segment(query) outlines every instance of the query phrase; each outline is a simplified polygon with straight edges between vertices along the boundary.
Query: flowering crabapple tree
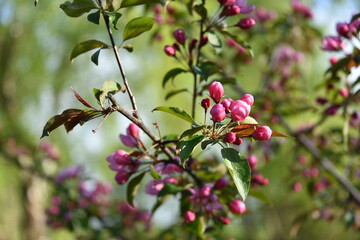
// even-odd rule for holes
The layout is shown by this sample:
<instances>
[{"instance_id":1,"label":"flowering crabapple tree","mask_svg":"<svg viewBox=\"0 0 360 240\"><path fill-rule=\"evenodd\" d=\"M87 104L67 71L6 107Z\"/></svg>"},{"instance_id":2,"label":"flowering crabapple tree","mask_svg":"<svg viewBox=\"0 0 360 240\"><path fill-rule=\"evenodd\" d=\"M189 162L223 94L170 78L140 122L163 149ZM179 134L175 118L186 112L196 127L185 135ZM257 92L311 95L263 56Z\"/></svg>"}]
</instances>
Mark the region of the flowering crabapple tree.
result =
<instances>
[{"instance_id":1,"label":"flowering crabapple tree","mask_svg":"<svg viewBox=\"0 0 360 240\"><path fill-rule=\"evenodd\" d=\"M358 93L347 83L340 89L333 86L342 84L338 75L349 75L349 68L358 65L358 50L355 43L354 52L338 61L332 58L332 66L327 73L327 91L338 92L344 98L323 99L317 101L328 108L323 112L326 116L312 126L297 130L292 129L283 117L302 110L294 94L302 88L291 80L300 75L296 65L312 50L307 43L320 35L307 21L312 18L312 11L298 1L292 1L292 13L286 18L276 19L276 14L261 8L257 10L245 0L194 1L136 0L113 1L109 0L72 0L59 5L67 16L84 20L84 14L89 22L105 27L109 41L104 42L93 39L78 43L71 52L71 61L89 51L95 50L90 60L97 65L101 51L112 50L120 75L120 82L104 81L101 89L92 89L98 105L92 105L73 90L76 98L86 109L70 108L49 119L43 129L42 137L48 136L55 129L63 125L68 133L75 127L97 118L103 118L102 124L110 114L118 113L130 121L125 133L120 134L119 139L130 151L119 149L110 154L106 160L117 184L126 186L126 202L109 199L111 188L104 183L89 181L78 166L62 170L55 180L60 187L56 189L47 213L49 226L56 228L66 227L85 239L113 237L123 239L146 236L135 223L140 222L142 228L149 229L151 225L151 217L170 196L177 196L181 214L179 221L185 225L183 236L205 239L210 236L215 236L224 225L230 224L232 219L248 213L245 201L249 194L264 199L255 189L268 184L269 180L258 172L258 160L252 142L258 142L267 162L270 158L272 150L280 146L278 141L268 141L272 137L288 137L261 122L282 126L315 160L311 165L302 160L302 165L293 167L294 172L301 171L311 179L309 184L319 191L331 185L325 177L320 179L316 161L320 158L320 163L358 203L357 191L349 180L336 173L328 158L322 158L317 145L311 139L322 140L315 130L329 116L335 115L342 107L348 123L352 119L352 125L358 128L356 111L350 105L356 103ZM166 100L185 92L191 92L190 114L180 106L158 106L151 111L166 113L188 123L189 129L173 134L160 134L160 125L154 124L154 130L144 122L137 105L136 93L131 90L132 82L123 65L127 60L121 56L121 50L132 52L131 39L144 37L147 31L155 30L154 39L162 40L164 31L169 31L164 25L170 25L172 35L171 42L163 47L164 55L173 61L175 67L165 73L161 83L164 87L175 81L180 74L187 75L188 87L181 89L173 89L166 93ZM248 41L279 27L289 32L285 41L272 40L263 51L270 63L263 67L263 84L258 92L247 93L234 77L239 75L238 63L246 66L252 64L253 51ZM358 39L359 27L359 16L355 15L350 22L337 25L339 36L323 39L323 49L329 51L341 51L344 46L342 39ZM143 212L134 199L141 184L145 184L145 193L156 197L156 202L150 212ZM127 95L131 108L124 107L116 97L121 94ZM206 157L196 153L220 151L221 159ZM237 94L230 99L231 93L225 92L226 85L231 85ZM348 124L344 143L349 151L349 124ZM142 15L126 20L133 15L139 7L145 11ZM303 183L294 181L294 191L300 191ZM117 42L114 36L117 31L122 32L122 40ZM353 208L349 208L352 221L357 216ZM306 158L303 153L298 152L301 159ZM297 109L287 110L295 105ZM299 38L298 32L305 33ZM228 171L220 171L221 167Z\"/></svg>"}]
</instances>

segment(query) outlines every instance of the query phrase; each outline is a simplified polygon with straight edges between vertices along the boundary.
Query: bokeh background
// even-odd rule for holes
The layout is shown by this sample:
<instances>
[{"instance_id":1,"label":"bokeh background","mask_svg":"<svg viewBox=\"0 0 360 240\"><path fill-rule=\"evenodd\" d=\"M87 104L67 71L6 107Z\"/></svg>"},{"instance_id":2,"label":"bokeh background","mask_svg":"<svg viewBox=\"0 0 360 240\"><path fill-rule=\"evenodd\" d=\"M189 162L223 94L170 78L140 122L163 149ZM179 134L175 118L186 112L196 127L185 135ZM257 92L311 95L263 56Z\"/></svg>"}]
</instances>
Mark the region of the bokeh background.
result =
<instances>
[{"instance_id":1,"label":"bokeh background","mask_svg":"<svg viewBox=\"0 0 360 240\"><path fill-rule=\"evenodd\" d=\"M41 0L36 8L31 0L0 0L0 136L11 136L12 141L0 141L2 149L11 147L11 144L24 145L35 151L42 141L48 141L55 145L60 155L59 161L46 167L50 173L60 166L72 164L83 164L87 173L93 178L114 182L113 175L109 173L105 159L107 155L121 146L117 135L125 130L129 122L115 115L110 116L102 127L94 135L91 130L96 128L100 121L93 121L75 129L68 134L61 129L55 130L48 138L40 140L43 126L50 117L72 107L81 107L73 96L72 87L90 102L95 103L92 99L92 87L100 88L103 81L120 79L111 51L102 51L98 67L89 61L89 54L77 58L72 64L69 60L71 50L76 43L88 39L96 39L107 41L106 32L95 25L83 20L67 18L59 7L60 1ZM290 141L282 146L284 147L262 171L272 182L262 190L270 200L270 205L254 201L249 207L253 210L246 220L236 222L224 229L223 239L234 237L238 239L289 239L295 218L313 207L313 202L305 192L295 194L291 192L289 165L293 161L290 149L296 143ZM27 239L31 231L39 231L42 239L74 239L70 232L63 231L54 231L46 228L43 213L53 187L38 178L30 179L12 160L0 155L0 239L8 240ZM172 35L170 31L163 42L150 42L146 45L142 39L131 41L135 49L133 53L121 52L124 64L143 117L148 124L158 122L163 132L176 132L187 127L180 122L175 123L174 119L160 113L151 113L152 108L164 104L165 93L162 89L161 82L164 75L174 62L163 54L162 50L167 38ZM315 0L306 2L314 12L313 25L321 29L324 35L334 34L336 21L348 21L349 17L360 10L360 3L355 0ZM359 234L336 221L315 221L311 219L305 219L295 239L359 239ZM304 65L309 84L316 84L328 66L329 56L320 51L321 42L317 42L318 49ZM168 227L175 223L173 217L179 213L170 201L155 217L156 227ZM277 11L279 15L289 10L290 5L288 0L257 0L250 3ZM243 71L241 78L241 86L251 92L260 78L255 66ZM182 93L166 104L180 107L189 110L191 98ZM115 187L117 197L123 198L124 193L122 187ZM153 199L144 198L139 201L146 206L151 206ZM179 77L178 81L180 86L183 79ZM23 159L25 164L32 159ZM255 62L257 54L255 46Z\"/></svg>"}]
</instances>

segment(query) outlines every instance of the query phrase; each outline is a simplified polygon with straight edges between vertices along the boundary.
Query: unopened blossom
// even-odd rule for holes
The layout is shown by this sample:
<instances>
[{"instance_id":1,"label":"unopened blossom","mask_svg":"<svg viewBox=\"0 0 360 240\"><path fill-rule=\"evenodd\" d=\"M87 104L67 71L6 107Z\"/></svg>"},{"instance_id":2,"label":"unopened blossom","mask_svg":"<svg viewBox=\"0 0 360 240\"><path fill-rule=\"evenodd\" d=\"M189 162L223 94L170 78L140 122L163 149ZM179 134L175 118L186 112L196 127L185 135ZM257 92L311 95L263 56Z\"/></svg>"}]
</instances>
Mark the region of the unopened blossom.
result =
<instances>
[{"instance_id":1,"label":"unopened blossom","mask_svg":"<svg viewBox=\"0 0 360 240\"><path fill-rule=\"evenodd\" d=\"M292 189L294 192L298 192L302 190L302 184L299 182L297 182L293 184Z\"/></svg>"},{"instance_id":2,"label":"unopened blossom","mask_svg":"<svg viewBox=\"0 0 360 240\"><path fill-rule=\"evenodd\" d=\"M205 109L206 113L208 109L209 108L211 103L209 98L206 98L201 101L201 106Z\"/></svg>"},{"instance_id":3,"label":"unopened blossom","mask_svg":"<svg viewBox=\"0 0 360 240\"><path fill-rule=\"evenodd\" d=\"M136 138L140 137L139 136L140 129L136 124L132 123L130 123L128 129L127 127L127 131L128 135L130 135Z\"/></svg>"},{"instance_id":4,"label":"unopened blossom","mask_svg":"<svg viewBox=\"0 0 360 240\"><path fill-rule=\"evenodd\" d=\"M179 29L175 30L173 34L175 39L176 39L176 41L183 45L185 44L187 36L186 35L185 31L182 29Z\"/></svg>"},{"instance_id":5,"label":"unopened blossom","mask_svg":"<svg viewBox=\"0 0 360 240\"><path fill-rule=\"evenodd\" d=\"M322 49L326 51L337 51L342 50L345 46L345 45L340 37L334 36L328 36L322 40Z\"/></svg>"},{"instance_id":6,"label":"unopened blossom","mask_svg":"<svg viewBox=\"0 0 360 240\"><path fill-rule=\"evenodd\" d=\"M251 108L250 105L245 102L241 100L237 100L233 102L232 102L230 106L231 114L231 119L234 121L243 121L249 116Z\"/></svg>"},{"instance_id":7,"label":"unopened blossom","mask_svg":"<svg viewBox=\"0 0 360 240\"><path fill-rule=\"evenodd\" d=\"M184 216L184 220L187 224L188 223L195 221L196 218L196 214L193 212L191 211L187 211L185 212L183 218Z\"/></svg>"},{"instance_id":8,"label":"unopened blossom","mask_svg":"<svg viewBox=\"0 0 360 240\"><path fill-rule=\"evenodd\" d=\"M343 88L339 90L339 93L342 97L347 98L349 97L349 91L345 88Z\"/></svg>"},{"instance_id":9,"label":"unopened blossom","mask_svg":"<svg viewBox=\"0 0 360 240\"><path fill-rule=\"evenodd\" d=\"M226 114L225 109L222 104L217 104L215 105L214 105L210 111L210 113L212 117L212 121L216 122L220 122L224 120L226 118Z\"/></svg>"},{"instance_id":10,"label":"unopened blossom","mask_svg":"<svg viewBox=\"0 0 360 240\"><path fill-rule=\"evenodd\" d=\"M257 157L254 155L250 155L248 157L247 155L247 159L250 167L253 171L256 167L257 163Z\"/></svg>"},{"instance_id":11,"label":"unopened blossom","mask_svg":"<svg viewBox=\"0 0 360 240\"><path fill-rule=\"evenodd\" d=\"M175 185L178 184L178 180L177 179L173 177L168 177L170 178L160 179L154 179L148 182L148 183L145 188L145 192L150 195L156 195L162 190L166 183L170 183Z\"/></svg>"},{"instance_id":12,"label":"unopened blossom","mask_svg":"<svg viewBox=\"0 0 360 240\"><path fill-rule=\"evenodd\" d=\"M130 177L131 174L125 171L120 171L115 175L115 179L117 183L121 185L126 183Z\"/></svg>"},{"instance_id":13,"label":"unopened blossom","mask_svg":"<svg viewBox=\"0 0 360 240\"><path fill-rule=\"evenodd\" d=\"M212 82L214 83L211 83L208 90L209 90L209 94L210 96L214 101L214 102L219 103L224 94L224 89L221 83L216 81Z\"/></svg>"},{"instance_id":14,"label":"unopened blossom","mask_svg":"<svg viewBox=\"0 0 360 240\"><path fill-rule=\"evenodd\" d=\"M75 178L79 176L83 169L81 166L70 166L66 168L65 168L57 175L56 180L55 178L56 183L62 183L66 180L70 178Z\"/></svg>"},{"instance_id":15,"label":"unopened blossom","mask_svg":"<svg viewBox=\"0 0 360 240\"><path fill-rule=\"evenodd\" d=\"M265 141L270 139L272 135L272 130L267 126L257 126L256 129L252 135L253 138L258 141Z\"/></svg>"},{"instance_id":16,"label":"unopened blossom","mask_svg":"<svg viewBox=\"0 0 360 240\"><path fill-rule=\"evenodd\" d=\"M213 187L213 189L222 189L226 187L228 183L229 182L225 179L227 178L222 177L222 178L217 179Z\"/></svg>"},{"instance_id":17,"label":"unopened blossom","mask_svg":"<svg viewBox=\"0 0 360 240\"><path fill-rule=\"evenodd\" d=\"M218 0L219 3L224 6L230 6L234 4L235 0Z\"/></svg>"},{"instance_id":18,"label":"unopened blossom","mask_svg":"<svg viewBox=\"0 0 360 240\"><path fill-rule=\"evenodd\" d=\"M303 5L300 1L296 0L294 0L291 2L294 12L299 14L305 18L307 18L311 19L313 16L313 14L310 8L305 5Z\"/></svg>"},{"instance_id":19,"label":"unopened blossom","mask_svg":"<svg viewBox=\"0 0 360 240\"><path fill-rule=\"evenodd\" d=\"M240 20L236 25L237 26L244 30L247 30L253 27L256 23L256 21L252 18L244 18Z\"/></svg>"},{"instance_id":20,"label":"unopened blossom","mask_svg":"<svg viewBox=\"0 0 360 240\"><path fill-rule=\"evenodd\" d=\"M230 219L226 217L220 216L219 219L223 224L227 225L231 223L231 220Z\"/></svg>"},{"instance_id":21,"label":"unopened blossom","mask_svg":"<svg viewBox=\"0 0 360 240\"><path fill-rule=\"evenodd\" d=\"M276 18L276 13L273 11L269 11L264 8L260 7L261 8L257 8L254 15L255 19L261 23L264 23L268 21Z\"/></svg>"},{"instance_id":22,"label":"unopened blossom","mask_svg":"<svg viewBox=\"0 0 360 240\"><path fill-rule=\"evenodd\" d=\"M258 173L256 173L252 175L251 180L252 184L255 185L262 185L260 186L268 185L269 183L269 179L265 178L265 177Z\"/></svg>"},{"instance_id":23,"label":"unopened blossom","mask_svg":"<svg viewBox=\"0 0 360 240\"><path fill-rule=\"evenodd\" d=\"M334 57L331 57L329 61L330 61L331 65L333 65L337 63L338 62L338 58Z\"/></svg>"},{"instance_id":24,"label":"unopened blossom","mask_svg":"<svg viewBox=\"0 0 360 240\"><path fill-rule=\"evenodd\" d=\"M236 139L236 134L233 132L229 132L227 133L223 136L223 140L228 143L233 143Z\"/></svg>"},{"instance_id":25,"label":"unopened blossom","mask_svg":"<svg viewBox=\"0 0 360 240\"><path fill-rule=\"evenodd\" d=\"M198 46L202 47L205 46L208 42L208 37L206 36L202 36L200 40L200 45Z\"/></svg>"},{"instance_id":26,"label":"unopened blossom","mask_svg":"<svg viewBox=\"0 0 360 240\"><path fill-rule=\"evenodd\" d=\"M237 214L242 214L246 212L246 206L244 202L240 200L235 200L229 203L229 209L232 213Z\"/></svg>"},{"instance_id":27,"label":"unopened blossom","mask_svg":"<svg viewBox=\"0 0 360 240\"><path fill-rule=\"evenodd\" d=\"M335 115L337 112L339 108L339 106L337 105L333 105L329 107L325 110L325 114L328 115Z\"/></svg>"},{"instance_id":28,"label":"unopened blossom","mask_svg":"<svg viewBox=\"0 0 360 240\"><path fill-rule=\"evenodd\" d=\"M233 101L231 98L226 98L228 99L223 99L221 102L221 103L224 107L225 108L225 112L228 113L230 112L230 106Z\"/></svg>"},{"instance_id":29,"label":"unopened blossom","mask_svg":"<svg viewBox=\"0 0 360 240\"><path fill-rule=\"evenodd\" d=\"M236 145L241 145L243 141L241 138L237 137L235 141L232 143Z\"/></svg>"},{"instance_id":30,"label":"unopened blossom","mask_svg":"<svg viewBox=\"0 0 360 240\"><path fill-rule=\"evenodd\" d=\"M174 46L166 45L164 48L164 52L169 56L175 56L176 52L176 48Z\"/></svg>"},{"instance_id":31,"label":"unopened blossom","mask_svg":"<svg viewBox=\"0 0 360 240\"><path fill-rule=\"evenodd\" d=\"M253 106L254 102L254 98L253 95L249 94L245 94L239 99L245 102L251 106Z\"/></svg>"}]
</instances>

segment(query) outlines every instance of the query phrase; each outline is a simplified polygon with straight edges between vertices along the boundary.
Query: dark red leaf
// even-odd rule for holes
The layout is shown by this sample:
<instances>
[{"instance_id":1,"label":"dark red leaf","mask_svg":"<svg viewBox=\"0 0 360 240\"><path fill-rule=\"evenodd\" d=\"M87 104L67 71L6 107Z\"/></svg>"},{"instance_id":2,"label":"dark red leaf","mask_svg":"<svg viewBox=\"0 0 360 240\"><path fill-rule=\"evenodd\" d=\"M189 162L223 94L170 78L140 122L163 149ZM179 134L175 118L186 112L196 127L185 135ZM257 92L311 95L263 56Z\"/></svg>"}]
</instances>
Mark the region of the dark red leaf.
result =
<instances>
[{"instance_id":1,"label":"dark red leaf","mask_svg":"<svg viewBox=\"0 0 360 240\"><path fill-rule=\"evenodd\" d=\"M75 96L81 103L87 107L91 108L92 109L97 110L86 101L72 88L73 92L74 92Z\"/></svg>"}]
</instances>

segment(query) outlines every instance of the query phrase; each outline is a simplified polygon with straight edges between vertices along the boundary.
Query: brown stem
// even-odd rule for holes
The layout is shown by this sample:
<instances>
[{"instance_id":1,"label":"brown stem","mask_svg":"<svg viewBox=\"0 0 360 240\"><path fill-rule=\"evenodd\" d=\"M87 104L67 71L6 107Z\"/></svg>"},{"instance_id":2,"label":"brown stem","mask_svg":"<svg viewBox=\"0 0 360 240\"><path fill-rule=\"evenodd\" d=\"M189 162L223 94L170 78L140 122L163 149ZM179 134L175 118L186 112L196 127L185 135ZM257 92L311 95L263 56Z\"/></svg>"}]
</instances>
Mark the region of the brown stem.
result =
<instances>
[{"instance_id":1,"label":"brown stem","mask_svg":"<svg viewBox=\"0 0 360 240\"><path fill-rule=\"evenodd\" d=\"M98 0L99 7L101 8L101 12L106 26L107 32L108 32L112 47L117 63L123 82L125 86L134 111L133 114L137 119L138 117L138 111L135 96L133 95L127 79L125 73L125 71L121 62L120 56L119 55L117 46L116 46L114 38L112 32L108 16L105 15L105 11L102 5L102 1Z\"/></svg>"}]
</instances>

